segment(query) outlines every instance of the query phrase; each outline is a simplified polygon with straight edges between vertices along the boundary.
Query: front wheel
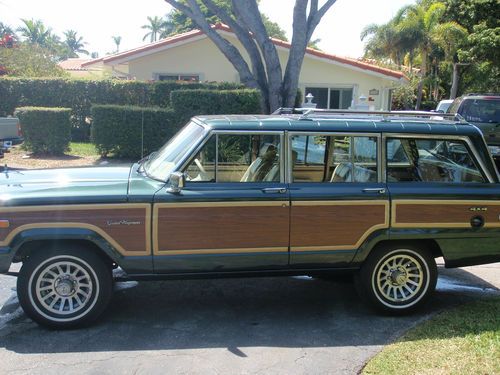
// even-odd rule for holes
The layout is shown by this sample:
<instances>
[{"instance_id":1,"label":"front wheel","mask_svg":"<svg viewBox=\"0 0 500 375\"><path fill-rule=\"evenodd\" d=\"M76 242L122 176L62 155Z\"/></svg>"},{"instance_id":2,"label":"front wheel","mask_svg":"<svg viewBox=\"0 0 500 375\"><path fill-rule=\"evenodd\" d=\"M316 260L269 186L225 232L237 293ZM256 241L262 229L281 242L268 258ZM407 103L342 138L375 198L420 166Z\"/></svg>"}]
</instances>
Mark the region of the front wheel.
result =
<instances>
[{"instance_id":1,"label":"front wheel","mask_svg":"<svg viewBox=\"0 0 500 375\"><path fill-rule=\"evenodd\" d=\"M423 304L435 290L437 279L437 269L435 261L430 252L425 249L419 249L412 246L389 246L375 250L362 266L356 278L356 284L362 297L378 310L394 314L402 314L412 312Z\"/></svg>"},{"instance_id":2,"label":"front wheel","mask_svg":"<svg viewBox=\"0 0 500 375\"><path fill-rule=\"evenodd\" d=\"M76 247L65 249L56 249L45 252L42 248L29 257L23 264L17 282L17 291L20 304L27 315L39 324L54 328L70 328L87 324L95 320L105 309L112 295L112 275L111 270L103 259L88 249L81 247Z\"/></svg>"}]
</instances>

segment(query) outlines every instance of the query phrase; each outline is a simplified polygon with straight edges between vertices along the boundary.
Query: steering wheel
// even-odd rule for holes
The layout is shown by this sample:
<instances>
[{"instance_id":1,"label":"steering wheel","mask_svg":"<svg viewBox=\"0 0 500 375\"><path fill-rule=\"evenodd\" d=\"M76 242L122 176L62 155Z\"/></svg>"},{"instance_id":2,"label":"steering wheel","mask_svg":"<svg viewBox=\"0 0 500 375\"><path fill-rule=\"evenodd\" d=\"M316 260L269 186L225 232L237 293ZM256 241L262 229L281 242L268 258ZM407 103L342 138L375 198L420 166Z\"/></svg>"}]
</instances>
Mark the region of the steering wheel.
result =
<instances>
[{"instance_id":1,"label":"steering wheel","mask_svg":"<svg viewBox=\"0 0 500 375\"><path fill-rule=\"evenodd\" d=\"M203 174L206 174L206 171L204 167L201 163L199 159L195 158L194 161L196 165Z\"/></svg>"}]
</instances>

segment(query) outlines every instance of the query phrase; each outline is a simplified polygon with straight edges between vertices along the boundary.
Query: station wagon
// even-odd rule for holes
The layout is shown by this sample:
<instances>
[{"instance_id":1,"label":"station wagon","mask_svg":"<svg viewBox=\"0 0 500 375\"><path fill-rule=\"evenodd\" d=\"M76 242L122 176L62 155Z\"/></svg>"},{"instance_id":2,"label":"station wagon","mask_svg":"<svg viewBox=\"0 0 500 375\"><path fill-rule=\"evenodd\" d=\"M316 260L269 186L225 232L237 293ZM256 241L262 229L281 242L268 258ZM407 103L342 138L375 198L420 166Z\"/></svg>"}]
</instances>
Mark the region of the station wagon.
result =
<instances>
[{"instance_id":1,"label":"station wagon","mask_svg":"<svg viewBox=\"0 0 500 375\"><path fill-rule=\"evenodd\" d=\"M443 257L446 268L500 261L500 188L499 177L480 130L462 121L423 113L365 113L310 110L300 114L196 116L162 148L134 165L46 170L6 171L1 175L0 196L0 272L8 273L12 263L23 262L18 275L17 291L20 303L27 315L40 324L60 328L66 328L91 323L103 312L111 299L113 287L112 269L119 267L133 280L246 276L330 275L351 272L362 299L381 311L396 314L408 313L423 305L433 293L437 278L436 257Z\"/></svg>"}]
</instances>

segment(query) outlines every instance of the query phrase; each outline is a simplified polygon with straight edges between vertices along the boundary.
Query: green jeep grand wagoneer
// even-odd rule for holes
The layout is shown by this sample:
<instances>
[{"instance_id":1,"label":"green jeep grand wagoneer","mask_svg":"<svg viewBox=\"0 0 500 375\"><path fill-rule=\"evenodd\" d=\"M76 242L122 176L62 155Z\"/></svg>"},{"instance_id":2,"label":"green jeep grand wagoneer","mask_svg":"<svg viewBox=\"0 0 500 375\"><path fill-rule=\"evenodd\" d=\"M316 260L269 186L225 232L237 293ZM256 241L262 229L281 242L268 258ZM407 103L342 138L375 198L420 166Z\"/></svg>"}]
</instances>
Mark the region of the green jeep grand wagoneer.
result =
<instances>
[{"instance_id":1,"label":"green jeep grand wagoneer","mask_svg":"<svg viewBox=\"0 0 500 375\"><path fill-rule=\"evenodd\" d=\"M329 112L311 111L307 113L264 116L211 116L194 118L160 150L132 166L2 172L0 179L0 272L7 273L12 263L23 262L18 277L17 292L24 312L40 324L62 328L90 323L104 311L112 295L112 268L121 267L130 279L281 275L314 275L352 271L362 298L380 310L398 314L414 310L430 297L436 285L437 270L434 258L443 256L447 268L500 261L500 183L496 170L480 130L472 125L451 119L433 118L436 114Z\"/></svg>"}]
</instances>

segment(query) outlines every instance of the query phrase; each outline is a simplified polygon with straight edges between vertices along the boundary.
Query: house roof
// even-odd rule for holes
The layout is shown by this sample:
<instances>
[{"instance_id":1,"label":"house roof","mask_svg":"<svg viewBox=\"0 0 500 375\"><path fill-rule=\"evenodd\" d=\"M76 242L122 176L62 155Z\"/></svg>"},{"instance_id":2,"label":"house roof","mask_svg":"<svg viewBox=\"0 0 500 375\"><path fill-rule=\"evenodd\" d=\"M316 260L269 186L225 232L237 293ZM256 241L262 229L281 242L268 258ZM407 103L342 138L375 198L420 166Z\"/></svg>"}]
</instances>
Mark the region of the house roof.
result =
<instances>
[{"instance_id":1,"label":"house roof","mask_svg":"<svg viewBox=\"0 0 500 375\"><path fill-rule=\"evenodd\" d=\"M58 66L65 70L70 71L86 71L89 69L81 65L87 62L91 61L93 61L89 59L77 58L69 58L66 60L62 61L58 63Z\"/></svg>"},{"instance_id":2,"label":"house roof","mask_svg":"<svg viewBox=\"0 0 500 375\"><path fill-rule=\"evenodd\" d=\"M118 53L101 58L88 61L82 64L82 68L99 62L110 63L122 60L132 59L138 55L143 55L149 53L153 53L167 46L186 41L204 35L203 31L195 29L190 31L162 39L158 41L126 51ZM306 50L306 55L314 56L320 58L336 63L347 65L352 67L377 73L393 78L408 80L403 72L381 67L373 64L351 58L342 57L307 47ZM270 38L274 45L290 50L291 46L289 42L274 38ZM219 23L212 26L214 29L229 33L233 33L231 29L226 25Z\"/></svg>"}]
</instances>

